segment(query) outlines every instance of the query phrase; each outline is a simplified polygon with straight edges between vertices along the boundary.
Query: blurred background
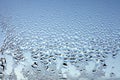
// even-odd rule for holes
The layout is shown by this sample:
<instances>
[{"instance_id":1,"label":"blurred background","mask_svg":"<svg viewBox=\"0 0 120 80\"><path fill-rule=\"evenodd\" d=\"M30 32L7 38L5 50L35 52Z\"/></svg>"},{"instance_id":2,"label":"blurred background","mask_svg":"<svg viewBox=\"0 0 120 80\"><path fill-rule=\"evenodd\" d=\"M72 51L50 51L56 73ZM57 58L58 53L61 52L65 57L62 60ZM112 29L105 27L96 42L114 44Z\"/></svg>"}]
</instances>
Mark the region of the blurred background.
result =
<instances>
[{"instance_id":1,"label":"blurred background","mask_svg":"<svg viewBox=\"0 0 120 80\"><path fill-rule=\"evenodd\" d=\"M21 80L20 77L25 77L19 72L25 67L30 65L35 62L33 61L35 60L31 60L31 55L27 50L31 50L31 47L36 49L36 45L38 49L39 47L43 49L46 45L49 49L45 48L50 54L50 48L48 45L49 43L52 44L57 43L60 48L59 44L60 45L66 49L66 45L68 46L70 50L73 50L73 48L77 48L76 52L77 51L81 51L81 52L77 54L81 54L85 57L83 59L87 60L85 55L86 53L89 57L89 53L92 48L92 47L96 50L96 49L103 54L107 55L101 51L99 51L107 46L108 51L107 56L105 59L101 58L97 57L97 58L92 58L95 59L95 63L92 63L91 60L87 62L86 69L86 73L88 73L92 74L91 72L95 67L96 66L100 64L99 60L105 60L105 62L104 66L108 67L104 69L99 69L104 72L99 72L94 74L97 75L104 75L104 77L98 78L98 80L102 78L110 80L116 80L120 79L120 26L120 0L0 0L0 20L1 26L2 28L3 24L7 25L6 30L6 31L13 28L10 27L15 27L15 31L14 29L11 33L17 35L17 39L23 40L24 47L19 47L22 49L26 49L22 52L28 61L17 64L17 68L15 67L14 71L17 76L17 80ZM14 66L14 61L6 54L4 54L7 61L8 61L7 66L10 69L6 69L5 74L10 75L12 71L12 63ZM6 29L0 28L0 45L1 47L4 43L3 42L6 36L6 32L5 34L4 31ZM71 72L67 72L74 76L76 75L80 76L80 74L74 74L74 71L78 72L72 67L70 67ZM84 77L80 77L75 79L76 80L94 80L96 79L89 78ZM64 49L60 50L59 49L61 48L55 49L56 46L51 46L54 47L51 52L53 52L53 50L57 50L62 54ZM61 60L64 57L62 56L59 58L57 63L60 64ZM64 80L75 80L71 78L71 79L67 78L67 79ZM83 51L87 49L87 53ZM97 55L96 51L95 53L93 54ZM23 78L22 80L28 80ZM63 80L65 79L57 79L59 80ZM98 62L96 59L98 58ZM102 47L99 49L97 48ZM77 58L80 59L80 57ZM64 69L63 72L65 72ZM98 46L93 46L96 45ZM72 48L70 47L73 46ZM7 53L9 52L4 52ZM22 63L22 68L21 66Z\"/></svg>"}]
</instances>

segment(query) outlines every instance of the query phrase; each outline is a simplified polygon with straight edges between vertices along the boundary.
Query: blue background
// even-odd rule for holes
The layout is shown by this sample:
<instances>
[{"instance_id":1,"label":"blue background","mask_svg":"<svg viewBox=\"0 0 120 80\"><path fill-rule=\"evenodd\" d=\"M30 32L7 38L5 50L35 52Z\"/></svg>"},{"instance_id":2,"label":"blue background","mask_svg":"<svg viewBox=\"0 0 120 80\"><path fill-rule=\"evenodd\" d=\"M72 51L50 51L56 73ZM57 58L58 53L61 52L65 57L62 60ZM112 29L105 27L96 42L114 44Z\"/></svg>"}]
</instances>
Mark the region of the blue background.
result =
<instances>
[{"instance_id":1,"label":"blue background","mask_svg":"<svg viewBox=\"0 0 120 80\"><path fill-rule=\"evenodd\" d=\"M26 31L26 33L30 33L27 30L38 32L42 29L47 31L49 34L43 33L46 35L52 34L52 32L56 32L57 34L61 34L63 30L67 33L66 34L74 35L74 33L78 31L80 32L81 30L82 35L90 36L88 34L93 31L92 35L93 34L95 36L101 36L101 38L106 38L103 36L105 35L98 32L102 31L107 34L113 33L118 34L120 34L120 0L0 0L0 15L7 17L8 17L10 23L17 27L17 31L18 33L24 31ZM115 71L118 76L120 75L120 60L119 62L120 55L114 60L113 61L111 57L108 61L108 63L111 65L116 65ZM2 43L3 38L3 34L1 32L0 39ZM110 68L108 68L108 73L110 70ZM96 32L98 33L94 33L94 31Z\"/></svg>"}]
</instances>

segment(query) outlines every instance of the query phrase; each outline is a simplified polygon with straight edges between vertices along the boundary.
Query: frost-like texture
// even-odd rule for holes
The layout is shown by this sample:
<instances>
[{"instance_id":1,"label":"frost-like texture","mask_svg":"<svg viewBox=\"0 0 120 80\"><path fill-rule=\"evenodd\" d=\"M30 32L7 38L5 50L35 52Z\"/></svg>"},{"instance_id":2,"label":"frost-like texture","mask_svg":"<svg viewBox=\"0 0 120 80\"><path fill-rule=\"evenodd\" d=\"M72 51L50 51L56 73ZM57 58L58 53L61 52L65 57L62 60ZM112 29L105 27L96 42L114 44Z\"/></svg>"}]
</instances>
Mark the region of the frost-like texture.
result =
<instances>
[{"instance_id":1,"label":"frost-like texture","mask_svg":"<svg viewBox=\"0 0 120 80\"><path fill-rule=\"evenodd\" d=\"M119 57L120 49L120 35L118 34L112 34L111 36L111 32L105 32L106 28L102 28L98 29L98 31L96 29L96 33L92 34L92 32L88 31L87 33L83 34L81 30L75 30L76 32L71 34L71 32L66 34L66 32L69 32L69 30L65 29L64 28L62 34L58 34L57 30L53 32L50 33L49 30L42 30L37 33L37 32L30 30L29 33L24 32L20 33L12 33L15 32L13 28L8 24L7 24L3 22L2 21L0 25L2 29L5 36L4 35L4 40L2 45L0 49L0 79L3 80L97 80L114 80L119 80L119 78L116 78L116 73L115 73L111 71L108 76L106 72L106 70L110 65L108 65L106 59L107 61L110 56L114 60L118 55ZM104 29L100 32L105 35L101 37L100 35L94 36L96 34L101 34L99 31L100 29ZM70 28L69 28L73 33L75 29ZM42 35L43 31L47 35ZM115 68L114 64L111 68ZM111 77L110 79L106 78Z\"/></svg>"}]
</instances>

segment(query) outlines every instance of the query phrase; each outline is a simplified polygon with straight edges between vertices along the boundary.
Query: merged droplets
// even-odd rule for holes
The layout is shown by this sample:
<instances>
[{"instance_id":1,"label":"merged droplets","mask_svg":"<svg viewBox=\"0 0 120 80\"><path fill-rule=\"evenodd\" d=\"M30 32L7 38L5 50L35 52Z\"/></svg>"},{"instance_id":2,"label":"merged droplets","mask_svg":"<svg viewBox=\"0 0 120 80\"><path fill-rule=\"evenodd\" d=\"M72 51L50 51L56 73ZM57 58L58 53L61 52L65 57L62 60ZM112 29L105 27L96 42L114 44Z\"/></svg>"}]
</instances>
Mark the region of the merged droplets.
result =
<instances>
[{"instance_id":1,"label":"merged droplets","mask_svg":"<svg viewBox=\"0 0 120 80\"><path fill-rule=\"evenodd\" d=\"M32 47L27 49L30 50L31 58L34 62L32 63L30 67L34 69L34 70L31 72L35 74L31 74L28 76L33 75L35 75L38 71L38 73L44 75L40 77L36 76L36 79L48 79L54 80L53 79L67 80L66 79L72 80L69 75L70 71L69 68L69 66L71 70L72 68L70 65L77 70L79 75L77 77L78 79L82 78L89 77L86 66L88 66L90 61L95 63L93 70L91 70L92 75L96 78L105 76L105 69L106 69L108 65L106 64L106 60L109 54L115 57L119 53L115 52L120 50L119 49L118 44L115 44L114 43L116 42L110 42L105 40L99 39L92 39L88 41L83 41L79 39L79 41L76 41L78 37L71 36L71 38L67 37L69 38L66 40L63 35L58 37L58 40L55 34L55 36L51 38L52 37L47 37L42 40L44 41L40 41L42 42L37 44L41 44L36 47ZM110 73L110 76L113 77L115 76L115 73ZM117 46L117 50L113 47L112 43L116 46ZM31 71L30 69L27 71ZM22 72L26 72L26 69L25 71ZM56 76L58 77L55 77ZM32 78L33 80L33 77Z\"/></svg>"}]
</instances>

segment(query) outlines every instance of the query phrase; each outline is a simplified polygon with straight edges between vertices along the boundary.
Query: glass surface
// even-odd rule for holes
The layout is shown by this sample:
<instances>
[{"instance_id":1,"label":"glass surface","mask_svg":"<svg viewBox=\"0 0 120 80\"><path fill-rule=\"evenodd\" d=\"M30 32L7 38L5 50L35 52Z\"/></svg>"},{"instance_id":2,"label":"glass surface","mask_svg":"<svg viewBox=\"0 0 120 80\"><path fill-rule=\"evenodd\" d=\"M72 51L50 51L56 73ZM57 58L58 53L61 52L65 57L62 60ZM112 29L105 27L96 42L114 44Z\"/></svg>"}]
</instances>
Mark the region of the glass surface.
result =
<instances>
[{"instance_id":1,"label":"glass surface","mask_svg":"<svg viewBox=\"0 0 120 80\"><path fill-rule=\"evenodd\" d=\"M0 0L0 80L120 80L120 0Z\"/></svg>"}]
</instances>

